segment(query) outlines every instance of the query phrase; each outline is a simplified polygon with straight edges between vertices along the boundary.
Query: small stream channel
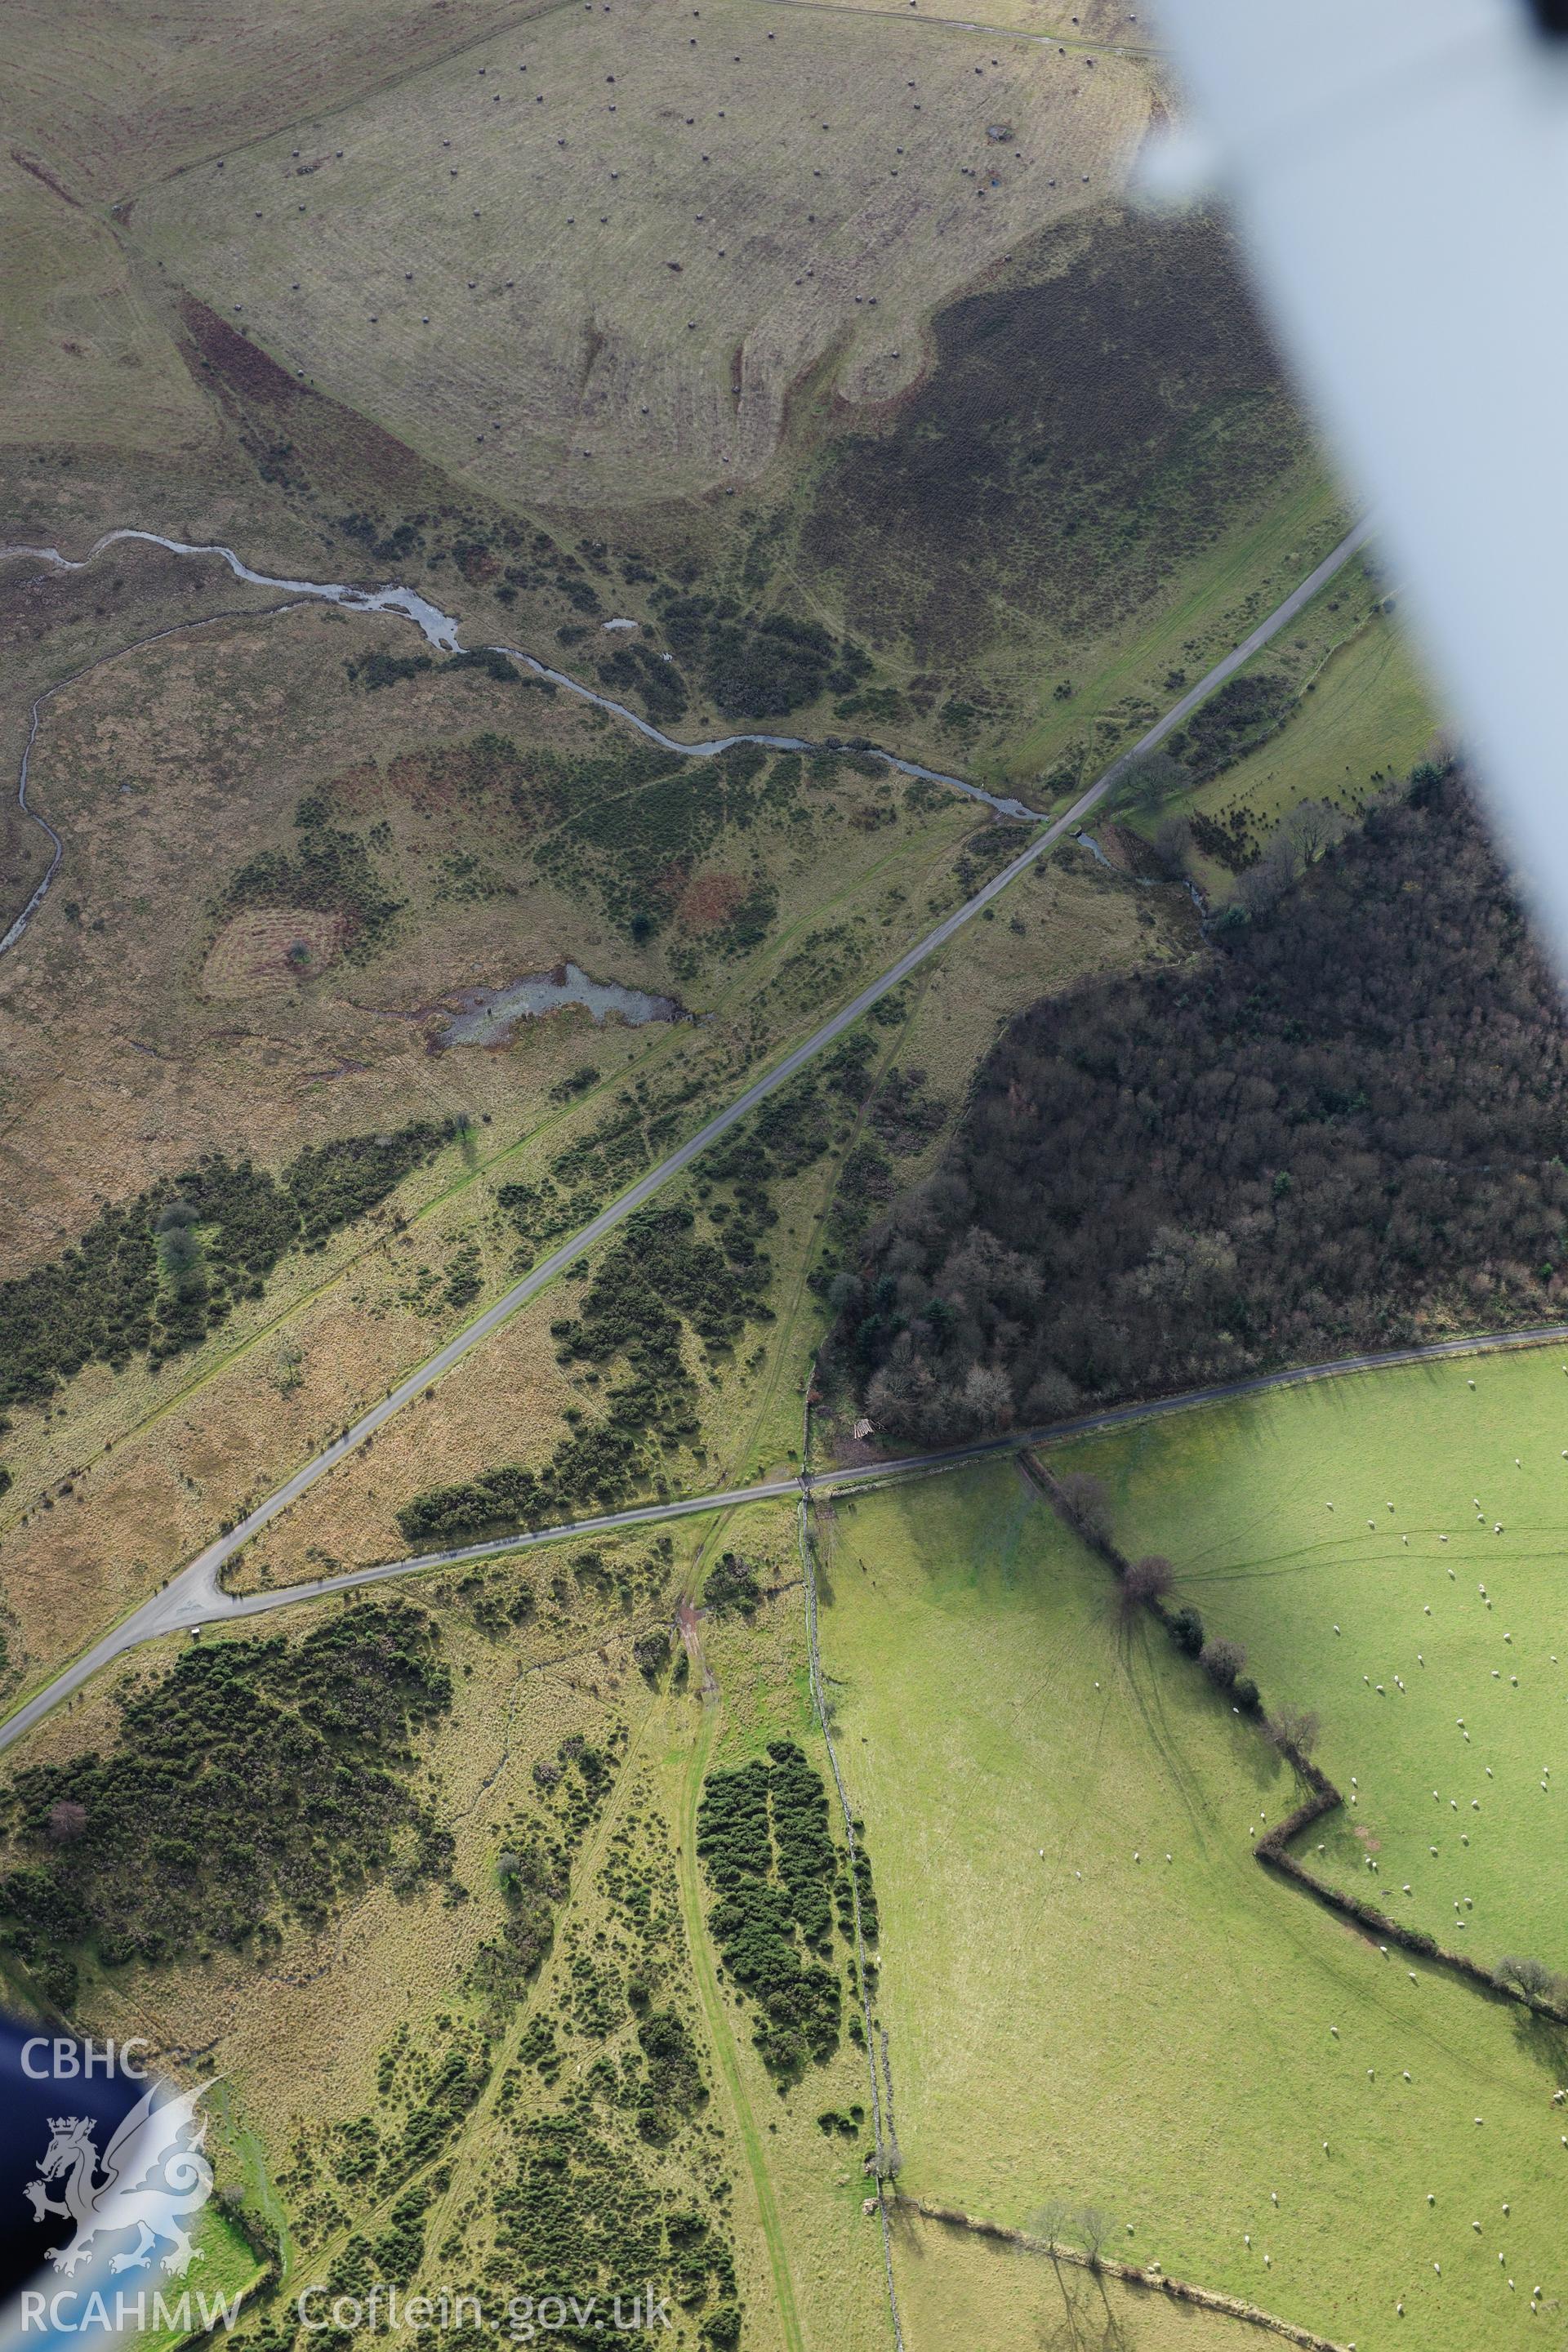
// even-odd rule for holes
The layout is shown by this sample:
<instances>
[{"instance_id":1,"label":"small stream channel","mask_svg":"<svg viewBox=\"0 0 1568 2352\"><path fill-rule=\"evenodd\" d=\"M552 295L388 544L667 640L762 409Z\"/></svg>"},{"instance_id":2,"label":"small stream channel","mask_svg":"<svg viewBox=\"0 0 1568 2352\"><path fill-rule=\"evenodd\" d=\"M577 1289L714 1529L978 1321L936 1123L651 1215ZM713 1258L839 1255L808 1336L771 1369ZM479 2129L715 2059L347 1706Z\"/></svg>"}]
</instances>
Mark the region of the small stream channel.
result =
<instances>
[{"instance_id":1,"label":"small stream channel","mask_svg":"<svg viewBox=\"0 0 1568 2352\"><path fill-rule=\"evenodd\" d=\"M187 542L149 530L126 526L103 535L82 559L68 559L55 548L23 545L0 546L0 561L25 557L63 572L82 571L108 548L121 542L149 543L183 557L219 559L238 580L302 600L326 601L348 611L394 614L412 622L434 648L449 654L460 652L459 622L415 591L393 583L373 590L349 584L295 580L258 572L225 544ZM708 760L736 745L749 743L781 751L810 752L844 746L839 739L825 743L795 736L762 732L739 732L689 743L668 734L629 707L515 646L499 645L478 649L503 654L532 674L631 726L647 739L680 756ZM1040 814L1016 800L993 793L963 779L900 758L876 745L867 751L894 772L915 780L936 783L985 804L1000 815L1027 822L1044 822ZM53 850L49 869L23 910L0 940L0 954L17 943L47 894L63 854L58 837L26 803L27 759L37 734L39 697L33 708L28 742L21 762L17 798L22 813L48 833ZM57 682L46 694L57 693L69 679Z\"/></svg>"}]
</instances>

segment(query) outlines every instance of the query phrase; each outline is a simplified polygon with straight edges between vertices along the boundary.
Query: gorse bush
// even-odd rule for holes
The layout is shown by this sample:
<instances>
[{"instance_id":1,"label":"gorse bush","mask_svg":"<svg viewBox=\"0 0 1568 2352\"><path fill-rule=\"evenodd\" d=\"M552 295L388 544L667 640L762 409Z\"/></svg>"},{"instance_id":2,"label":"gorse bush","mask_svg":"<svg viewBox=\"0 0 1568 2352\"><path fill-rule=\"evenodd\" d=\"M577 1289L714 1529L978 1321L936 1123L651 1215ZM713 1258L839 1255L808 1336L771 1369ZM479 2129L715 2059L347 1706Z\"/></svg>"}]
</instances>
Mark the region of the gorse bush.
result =
<instances>
[{"instance_id":1,"label":"gorse bush","mask_svg":"<svg viewBox=\"0 0 1568 2352\"><path fill-rule=\"evenodd\" d=\"M331 824L330 797L324 793L310 793L300 802L294 817L297 843L294 854L270 849L258 852L232 875L220 894L219 908L226 913L252 907L307 908L340 913L347 921L349 935L346 951L354 958L364 958L383 937L402 906L380 883L370 848L360 836Z\"/></svg>"},{"instance_id":2,"label":"gorse bush","mask_svg":"<svg viewBox=\"0 0 1568 2352\"><path fill-rule=\"evenodd\" d=\"M319 1923L343 1892L391 1869L407 1882L446 1867L451 1844L412 1787L413 1737L448 1710L452 1687L433 1621L411 1603L355 1605L292 1643L282 1637L191 1644L170 1669L121 1701L119 1736L109 1751L19 1769L8 1793L12 1840L26 1858L0 1879L0 1906L13 1948L57 2002L73 1998L79 1948L91 1942L100 1963L164 1962L212 1943L237 1945L280 1911Z\"/></svg>"},{"instance_id":3,"label":"gorse bush","mask_svg":"<svg viewBox=\"0 0 1568 2352\"><path fill-rule=\"evenodd\" d=\"M334 1233L377 1204L447 1139L446 1128L418 1120L393 1133L351 1137L305 1148L277 1174L216 1153L130 1203L106 1207L70 1250L26 1276L0 1285L0 1404L41 1402L89 1361L120 1368L142 1352L155 1363L198 1344L240 1297L256 1296L286 1252L320 1247Z\"/></svg>"},{"instance_id":4,"label":"gorse bush","mask_svg":"<svg viewBox=\"0 0 1568 2352\"><path fill-rule=\"evenodd\" d=\"M822 1779L794 1742L772 1742L767 1759L709 1774L699 1808L697 1850L714 1895L708 1922L730 1975L758 2003L752 2039L766 2067L784 2084L798 2080L810 2062L825 2063L838 2046L842 2000L837 1979L821 1961L832 1950L832 1895L838 1873Z\"/></svg>"}]
</instances>

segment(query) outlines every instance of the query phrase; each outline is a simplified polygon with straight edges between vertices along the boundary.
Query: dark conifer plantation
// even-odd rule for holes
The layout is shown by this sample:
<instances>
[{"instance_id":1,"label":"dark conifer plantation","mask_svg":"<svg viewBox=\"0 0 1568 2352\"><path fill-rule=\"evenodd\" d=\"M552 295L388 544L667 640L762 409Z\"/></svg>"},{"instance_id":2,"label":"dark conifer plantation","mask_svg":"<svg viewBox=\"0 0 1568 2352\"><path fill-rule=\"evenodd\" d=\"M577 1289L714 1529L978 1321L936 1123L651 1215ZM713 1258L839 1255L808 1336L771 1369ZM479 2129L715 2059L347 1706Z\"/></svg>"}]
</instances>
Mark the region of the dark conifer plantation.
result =
<instances>
[{"instance_id":1,"label":"dark conifer plantation","mask_svg":"<svg viewBox=\"0 0 1568 2352\"><path fill-rule=\"evenodd\" d=\"M1090 1402L1170 1391L1285 1364L1563 1315L1568 1292L1568 1076L1558 990L1460 781L1430 769L1319 863L1264 916L1224 924L1203 961L1176 971L1094 982L1036 1006L1012 1024L981 1073L968 1116L942 1169L893 1213L845 1297L833 1347L886 1434L933 1441L1016 1420L1049 1421Z\"/></svg>"}]
</instances>

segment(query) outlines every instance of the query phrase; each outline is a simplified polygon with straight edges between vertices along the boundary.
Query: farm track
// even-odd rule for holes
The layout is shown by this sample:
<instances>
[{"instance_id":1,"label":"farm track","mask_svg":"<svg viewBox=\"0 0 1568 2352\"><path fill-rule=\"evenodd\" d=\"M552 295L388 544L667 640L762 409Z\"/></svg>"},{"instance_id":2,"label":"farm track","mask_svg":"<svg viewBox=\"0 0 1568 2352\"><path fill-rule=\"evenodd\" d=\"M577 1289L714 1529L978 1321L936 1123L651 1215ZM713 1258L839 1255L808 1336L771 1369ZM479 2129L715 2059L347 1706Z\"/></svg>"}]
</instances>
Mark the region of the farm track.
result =
<instances>
[{"instance_id":1,"label":"farm track","mask_svg":"<svg viewBox=\"0 0 1568 2352\"><path fill-rule=\"evenodd\" d=\"M1300 612L1370 538L1372 522L1364 518L1279 606L1175 703L1079 798L973 895L654 1167L546 1257L282 1483L264 1500L11 1713L0 1727L0 1748L6 1748L112 1659L156 1635L281 1603L277 1593L234 1598L221 1591L220 1572L243 1547L564 1272L581 1255L616 1230L715 1142L816 1058L1079 824L1114 790L1134 762L1152 750ZM155 533L128 529L107 535L78 563L52 550L3 547L0 558L26 556L66 569L81 569L107 546L129 538L200 558L217 554L241 581L359 611L394 614L409 620L440 650L457 652L458 623L412 592L392 585L377 591L281 579L255 572L229 549L173 541ZM731 736L701 746L681 745L628 710L513 649L497 647L688 756L711 757L735 740L801 749L799 738ZM411 1570L412 1563L397 1563L289 1591L299 1599ZM579 1525L607 1527L714 1507L708 1500L606 1517ZM799 1491L796 1481L738 1492L735 1499ZM978 790L881 753L899 771ZM1125 1408L1083 1425L1110 1426L1148 1408ZM1233 1383L1215 1394L1239 1394L1264 1383ZM981 1444L947 1459L973 1458L994 1447ZM992 803L1005 813L1036 815L1015 803ZM32 899L29 914L43 901L48 877ZM25 932L26 919L6 936L14 941ZM1364 1368L1371 1359L1347 1361L1341 1369ZM485 1557L482 1547L453 1557Z\"/></svg>"},{"instance_id":2,"label":"farm track","mask_svg":"<svg viewBox=\"0 0 1568 2352\"><path fill-rule=\"evenodd\" d=\"M717 1728L721 1702L716 1685L711 1695L704 1691L702 1714L679 1791L677 1822L677 1869L682 1920L698 1995L744 2154L756 2207L757 2224L768 2255L781 2333L787 2352L805 2352L786 2241L760 2130L745 2087L731 2023L721 1995L704 1920L696 1853L698 1806Z\"/></svg>"},{"instance_id":3,"label":"farm track","mask_svg":"<svg viewBox=\"0 0 1568 2352\"><path fill-rule=\"evenodd\" d=\"M1089 39L1070 31L1051 30L1037 31L1026 26L1001 26L980 20L929 14L910 16L847 5L847 0L764 0L764 5L862 17L886 14L892 22L936 31L970 33L999 40L1021 41L1078 53L1154 60L1169 55L1168 51L1148 43L1118 43Z\"/></svg>"}]
</instances>

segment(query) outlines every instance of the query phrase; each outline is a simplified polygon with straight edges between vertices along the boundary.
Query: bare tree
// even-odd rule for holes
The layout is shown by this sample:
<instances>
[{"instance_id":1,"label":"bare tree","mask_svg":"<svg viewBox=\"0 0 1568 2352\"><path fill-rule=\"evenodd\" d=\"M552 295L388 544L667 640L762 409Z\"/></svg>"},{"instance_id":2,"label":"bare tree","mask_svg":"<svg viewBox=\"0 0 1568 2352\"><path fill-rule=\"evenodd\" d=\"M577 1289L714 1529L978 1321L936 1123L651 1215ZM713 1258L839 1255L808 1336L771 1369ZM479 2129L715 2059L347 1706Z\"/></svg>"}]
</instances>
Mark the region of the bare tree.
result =
<instances>
[{"instance_id":1,"label":"bare tree","mask_svg":"<svg viewBox=\"0 0 1568 2352\"><path fill-rule=\"evenodd\" d=\"M1092 2268L1099 2268L1105 2245L1114 2228L1113 2217L1103 2209L1091 2204L1081 2208L1074 2218L1075 2231Z\"/></svg>"},{"instance_id":2,"label":"bare tree","mask_svg":"<svg viewBox=\"0 0 1568 2352\"><path fill-rule=\"evenodd\" d=\"M1496 1963L1496 1974L1503 1982L1516 1985L1529 1998L1540 2000L1562 2000L1565 1990L1563 1979L1545 1964L1529 1956L1504 1955Z\"/></svg>"},{"instance_id":3,"label":"bare tree","mask_svg":"<svg viewBox=\"0 0 1568 2352\"><path fill-rule=\"evenodd\" d=\"M1182 814L1172 814L1163 819L1156 829L1152 845L1156 859L1175 877L1186 873L1193 847L1193 827L1189 818Z\"/></svg>"},{"instance_id":4,"label":"bare tree","mask_svg":"<svg viewBox=\"0 0 1568 2352\"><path fill-rule=\"evenodd\" d=\"M1146 1606L1160 1601L1172 1588L1174 1571L1171 1562L1162 1556L1150 1554L1128 1564L1117 1591L1117 1613L1124 1630L1131 1631Z\"/></svg>"},{"instance_id":5,"label":"bare tree","mask_svg":"<svg viewBox=\"0 0 1568 2352\"><path fill-rule=\"evenodd\" d=\"M1049 2199L1029 2216L1026 2224L1027 2233L1042 2242L1053 2255L1061 2242L1071 2217L1071 2210L1067 2199L1058 2196Z\"/></svg>"},{"instance_id":6,"label":"bare tree","mask_svg":"<svg viewBox=\"0 0 1568 2352\"><path fill-rule=\"evenodd\" d=\"M1310 798L1298 803L1288 814L1281 829L1298 852L1304 865L1310 865L1345 831L1345 824L1342 816L1323 800Z\"/></svg>"},{"instance_id":7,"label":"bare tree","mask_svg":"<svg viewBox=\"0 0 1568 2352\"><path fill-rule=\"evenodd\" d=\"M1117 788L1117 801L1122 805L1152 810L1161 802L1191 786L1192 778L1180 761L1162 748L1131 758Z\"/></svg>"},{"instance_id":8,"label":"bare tree","mask_svg":"<svg viewBox=\"0 0 1568 2352\"><path fill-rule=\"evenodd\" d=\"M1109 1492L1102 1481L1091 1472L1068 1472L1057 1484L1064 1511L1079 1532L1093 1541L1104 1541L1109 1538L1111 1523Z\"/></svg>"},{"instance_id":9,"label":"bare tree","mask_svg":"<svg viewBox=\"0 0 1568 2352\"><path fill-rule=\"evenodd\" d=\"M1163 1555L1152 1554L1142 1556L1129 1566L1123 1586L1131 1599L1142 1603L1163 1598L1171 1591L1174 1579L1174 1570L1172 1562Z\"/></svg>"},{"instance_id":10,"label":"bare tree","mask_svg":"<svg viewBox=\"0 0 1568 2352\"><path fill-rule=\"evenodd\" d=\"M1287 1705L1280 1708L1269 1726L1269 1735L1275 1745L1283 1751L1292 1751L1304 1759L1310 1758L1320 1738L1321 1718L1315 1711Z\"/></svg>"},{"instance_id":11,"label":"bare tree","mask_svg":"<svg viewBox=\"0 0 1568 2352\"><path fill-rule=\"evenodd\" d=\"M1283 827L1277 832L1260 858L1239 876L1237 887L1237 898L1247 913L1255 917L1269 910L1296 881L1301 869L1300 853Z\"/></svg>"},{"instance_id":12,"label":"bare tree","mask_svg":"<svg viewBox=\"0 0 1568 2352\"><path fill-rule=\"evenodd\" d=\"M967 1427L979 1434L1009 1428L1016 1415L1011 1381L1005 1370L997 1365L972 1364L964 1379L962 1403L963 1416Z\"/></svg>"},{"instance_id":13,"label":"bare tree","mask_svg":"<svg viewBox=\"0 0 1568 2352\"><path fill-rule=\"evenodd\" d=\"M61 1799L50 1807L47 1819L47 1832L52 1843L60 1843L76 1842L84 1834L88 1824L88 1815L85 1808L79 1801Z\"/></svg>"}]
</instances>

